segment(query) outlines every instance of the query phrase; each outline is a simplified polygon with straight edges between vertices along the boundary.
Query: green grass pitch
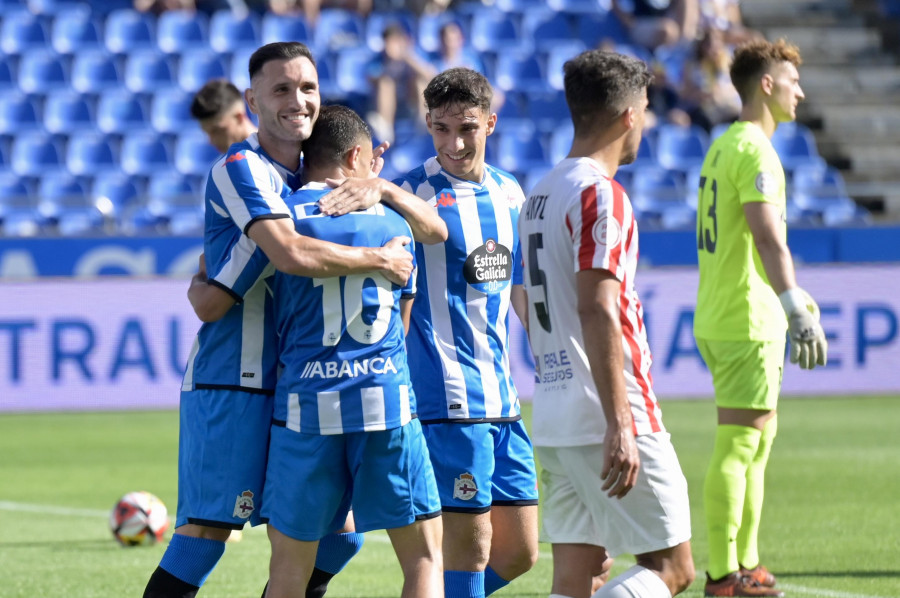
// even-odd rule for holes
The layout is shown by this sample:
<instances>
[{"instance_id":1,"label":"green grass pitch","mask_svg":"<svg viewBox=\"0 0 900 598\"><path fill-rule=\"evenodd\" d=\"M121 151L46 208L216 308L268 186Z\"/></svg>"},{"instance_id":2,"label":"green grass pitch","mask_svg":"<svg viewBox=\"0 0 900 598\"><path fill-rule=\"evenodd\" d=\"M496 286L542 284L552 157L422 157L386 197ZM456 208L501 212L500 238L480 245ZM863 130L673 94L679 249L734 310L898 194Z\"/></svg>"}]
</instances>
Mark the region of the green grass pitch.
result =
<instances>
[{"instance_id":1,"label":"green grass pitch","mask_svg":"<svg viewBox=\"0 0 900 598\"><path fill-rule=\"evenodd\" d=\"M156 493L172 511L176 504L177 413L170 411L72 414L0 415L0 597L64 596L72 598L139 596L165 545L128 549L117 546L107 527L107 513L122 493L142 489ZM779 433L769 466L761 545L763 560L777 575L788 596L820 596L830 598L888 598L900 596L900 400L900 396L785 400L781 403ZM712 442L715 418L710 401L670 401L663 401L664 417L689 482L694 532L693 551L699 579L684 596L700 597L707 549L701 501L702 480ZM259 597L267 575L268 544L263 528L246 531L242 542L231 544L200 595L207 597ZM330 598L398 597L401 576L384 532L368 534L365 547L330 587ZM537 567L495 595L506 597L547 597L552 569L548 545L543 545ZM621 557L615 571L629 566L629 558Z\"/></svg>"}]
</instances>

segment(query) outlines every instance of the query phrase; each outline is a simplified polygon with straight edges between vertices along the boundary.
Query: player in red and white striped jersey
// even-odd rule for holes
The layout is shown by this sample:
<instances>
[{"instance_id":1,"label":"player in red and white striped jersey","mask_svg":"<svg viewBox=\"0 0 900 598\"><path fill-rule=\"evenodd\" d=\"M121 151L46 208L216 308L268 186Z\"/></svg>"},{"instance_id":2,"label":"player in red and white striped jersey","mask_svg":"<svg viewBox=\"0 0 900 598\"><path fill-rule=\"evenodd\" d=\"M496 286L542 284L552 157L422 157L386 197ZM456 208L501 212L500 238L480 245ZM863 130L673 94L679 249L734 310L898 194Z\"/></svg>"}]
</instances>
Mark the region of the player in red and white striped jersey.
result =
<instances>
[{"instance_id":1,"label":"player in red and white striped jersey","mask_svg":"<svg viewBox=\"0 0 900 598\"><path fill-rule=\"evenodd\" d=\"M602 586L593 597L670 597L686 589L695 578L690 548L690 517L686 482L662 420L660 409L652 389L651 360L641 306L634 284L639 252L637 227L631 203L621 186L612 179L619 165L634 161L641 138L650 75L644 63L618 54L591 50L565 63L565 89L575 131L571 152L534 187L518 219L528 303L528 331L537 371L534 395L533 440L542 467L544 515L541 539L553 544L554 574L551 598L581 598L590 595L592 577L602 572L607 558L624 552L636 555L637 565Z\"/></svg>"}]
</instances>

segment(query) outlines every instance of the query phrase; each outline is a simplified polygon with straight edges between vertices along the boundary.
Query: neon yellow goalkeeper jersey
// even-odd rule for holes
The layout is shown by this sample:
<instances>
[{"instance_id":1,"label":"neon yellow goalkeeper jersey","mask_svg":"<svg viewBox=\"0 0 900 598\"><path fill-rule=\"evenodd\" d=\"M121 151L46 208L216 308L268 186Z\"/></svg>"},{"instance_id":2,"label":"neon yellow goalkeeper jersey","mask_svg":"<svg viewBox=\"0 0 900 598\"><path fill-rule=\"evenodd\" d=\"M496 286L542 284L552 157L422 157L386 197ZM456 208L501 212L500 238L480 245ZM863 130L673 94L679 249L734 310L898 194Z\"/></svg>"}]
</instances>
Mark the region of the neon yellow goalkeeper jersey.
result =
<instances>
[{"instance_id":1,"label":"neon yellow goalkeeper jersey","mask_svg":"<svg viewBox=\"0 0 900 598\"><path fill-rule=\"evenodd\" d=\"M784 338L787 324L779 299L769 283L744 214L743 203L764 201L774 204L781 210L784 223L786 203L784 170L771 142L757 125L742 121L733 124L712 145L704 161L701 171L697 216L697 239L699 270L699 284L693 334L699 338L714 340L779 340ZM786 236L786 225L781 230Z\"/></svg>"}]
</instances>

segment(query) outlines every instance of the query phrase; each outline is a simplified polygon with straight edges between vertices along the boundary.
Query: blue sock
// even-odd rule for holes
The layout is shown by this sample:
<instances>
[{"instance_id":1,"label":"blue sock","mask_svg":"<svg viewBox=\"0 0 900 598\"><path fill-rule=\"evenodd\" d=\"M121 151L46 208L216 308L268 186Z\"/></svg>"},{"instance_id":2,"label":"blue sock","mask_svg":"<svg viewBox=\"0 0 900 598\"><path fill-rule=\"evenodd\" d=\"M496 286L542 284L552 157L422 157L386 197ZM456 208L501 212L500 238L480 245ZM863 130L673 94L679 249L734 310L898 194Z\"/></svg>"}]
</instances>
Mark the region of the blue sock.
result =
<instances>
[{"instance_id":1,"label":"blue sock","mask_svg":"<svg viewBox=\"0 0 900 598\"><path fill-rule=\"evenodd\" d=\"M510 582L502 578L488 565L484 572L484 595L488 596L509 584Z\"/></svg>"},{"instance_id":2,"label":"blue sock","mask_svg":"<svg viewBox=\"0 0 900 598\"><path fill-rule=\"evenodd\" d=\"M445 598L485 598L484 585L485 576L484 572L452 571L444 571Z\"/></svg>"},{"instance_id":3,"label":"blue sock","mask_svg":"<svg viewBox=\"0 0 900 598\"><path fill-rule=\"evenodd\" d=\"M181 580L197 587L201 587L217 564L225 550L225 542L208 539L192 537L176 533L172 538L162 558L159 567Z\"/></svg>"},{"instance_id":4,"label":"blue sock","mask_svg":"<svg viewBox=\"0 0 900 598\"><path fill-rule=\"evenodd\" d=\"M340 572L346 565L360 550L363 544L364 538L363 533L352 532L348 533L335 533L329 534L320 540L315 563L315 567L326 572L334 575Z\"/></svg>"}]
</instances>

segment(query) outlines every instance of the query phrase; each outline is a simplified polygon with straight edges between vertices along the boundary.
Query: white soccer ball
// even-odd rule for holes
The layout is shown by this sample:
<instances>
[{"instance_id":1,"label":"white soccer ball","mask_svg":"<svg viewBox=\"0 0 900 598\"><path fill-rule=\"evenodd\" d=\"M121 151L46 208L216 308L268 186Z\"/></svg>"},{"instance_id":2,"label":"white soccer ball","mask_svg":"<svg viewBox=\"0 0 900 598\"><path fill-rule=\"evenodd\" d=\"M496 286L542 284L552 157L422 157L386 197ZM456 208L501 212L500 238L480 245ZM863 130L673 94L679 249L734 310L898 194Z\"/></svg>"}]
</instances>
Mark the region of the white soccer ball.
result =
<instances>
[{"instance_id":1,"label":"white soccer ball","mask_svg":"<svg viewBox=\"0 0 900 598\"><path fill-rule=\"evenodd\" d=\"M133 546L153 544L162 540L165 532L169 526L168 512L162 501L154 495L145 491L135 491L124 495L116 504L110 514L110 528L116 540L124 546Z\"/></svg>"}]
</instances>

